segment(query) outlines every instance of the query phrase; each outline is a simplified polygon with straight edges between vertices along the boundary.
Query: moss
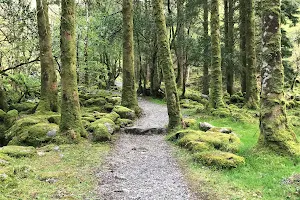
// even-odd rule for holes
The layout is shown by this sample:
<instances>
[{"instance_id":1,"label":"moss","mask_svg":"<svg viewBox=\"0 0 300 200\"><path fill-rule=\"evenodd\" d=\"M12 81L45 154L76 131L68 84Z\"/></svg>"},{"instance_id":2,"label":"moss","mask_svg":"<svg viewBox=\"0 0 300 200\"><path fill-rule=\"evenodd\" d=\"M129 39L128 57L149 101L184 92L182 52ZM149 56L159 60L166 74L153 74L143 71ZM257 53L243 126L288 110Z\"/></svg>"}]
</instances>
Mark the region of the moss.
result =
<instances>
[{"instance_id":1,"label":"moss","mask_svg":"<svg viewBox=\"0 0 300 200\"><path fill-rule=\"evenodd\" d=\"M1 108L0 111L0 123L3 122L6 116L6 112L4 112Z\"/></svg>"},{"instance_id":2,"label":"moss","mask_svg":"<svg viewBox=\"0 0 300 200\"><path fill-rule=\"evenodd\" d=\"M82 123L85 129L89 127L88 126L90 125L90 122L83 119L82 118Z\"/></svg>"},{"instance_id":3,"label":"moss","mask_svg":"<svg viewBox=\"0 0 300 200\"><path fill-rule=\"evenodd\" d=\"M129 119L125 119L119 118L116 123L117 124L122 128L126 127L133 126L133 121Z\"/></svg>"},{"instance_id":4,"label":"moss","mask_svg":"<svg viewBox=\"0 0 300 200\"><path fill-rule=\"evenodd\" d=\"M108 96L106 97L105 97L107 102L112 104L115 105L120 105L121 103L121 97L116 97Z\"/></svg>"},{"instance_id":5,"label":"moss","mask_svg":"<svg viewBox=\"0 0 300 200\"><path fill-rule=\"evenodd\" d=\"M107 103L104 105L104 109L109 112L111 112L114 108L114 104L110 103Z\"/></svg>"},{"instance_id":6,"label":"moss","mask_svg":"<svg viewBox=\"0 0 300 200\"><path fill-rule=\"evenodd\" d=\"M196 126L197 121L195 119L189 118L187 118L183 120L186 127L191 127Z\"/></svg>"},{"instance_id":7,"label":"moss","mask_svg":"<svg viewBox=\"0 0 300 200\"><path fill-rule=\"evenodd\" d=\"M88 121L89 122L93 122L97 120L92 116L85 116L87 117L82 117L82 120Z\"/></svg>"},{"instance_id":8,"label":"moss","mask_svg":"<svg viewBox=\"0 0 300 200\"><path fill-rule=\"evenodd\" d=\"M186 148L191 151L194 152L201 152L211 150L213 150L213 146L205 142L193 141L189 141L191 142L187 143Z\"/></svg>"},{"instance_id":9,"label":"moss","mask_svg":"<svg viewBox=\"0 0 300 200\"><path fill-rule=\"evenodd\" d=\"M115 122L120 118L120 115L119 114L115 112L111 112L111 113L105 115L102 117L110 119Z\"/></svg>"},{"instance_id":10,"label":"moss","mask_svg":"<svg viewBox=\"0 0 300 200\"><path fill-rule=\"evenodd\" d=\"M53 116L49 116L47 119L49 123L53 123L59 125L61 120L61 116L59 115L51 115Z\"/></svg>"},{"instance_id":11,"label":"moss","mask_svg":"<svg viewBox=\"0 0 300 200\"><path fill-rule=\"evenodd\" d=\"M4 121L7 128L11 127L15 121L16 121L19 115L18 111L16 110L11 110L7 112L6 116Z\"/></svg>"},{"instance_id":12,"label":"moss","mask_svg":"<svg viewBox=\"0 0 300 200\"><path fill-rule=\"evenodd\" d=\"M199 131L188 130L184 131L180 131L175 134L171 140L176 141L180 146L185 147L191 142L204 142L214 147L215 149L224 151L237 152L241 144L240 139L234 134L227 134L216 132L210 132L212 131L205 132Z\"/></svg>"},{"instance_id":13,"label":"moss","mask_svg":"<svg viewBox=\"0 0 300 200\"><path fill-rule=\"evenodd\" d=\"M36 103L30 102L23 102L21 103L12 104L10 108L10 109L14 109L18 111L18 112L22 112L33 113L35 108L36 108Z\"/></svg>"},{"instance_id":14,"label":"moss","mask_svg":"<svg viewBox=\"0 0 300 200\"><path fill-rule=\"evenodd\" d=\"M12 160L12 158L5 154L1 153L0 154L0 168L1 166L5 166L9 165Z\"/></svg>"},{"instance_id":15,"label":"moss","mask_svg":"<svg viewBox=\"0 0 300 200\"><path fill-rule=\"evenodd\" d=\"M207 152L203 152L194 154L193 157L196 160L194 161L200 162L206 165L210 166L214 166L218 168L235 168L246 163L244 158L231 153L219 151L209 151Z\"/></svg>"},{"instance_id":16,"label":"moss","mask_svg":"<svg viewBox=\"0 0 300 200\"><path fill-rule=\"evenodd\" d=\"M37 147L52 141L54 136L48 136L48 132L52 131L57 132L59 129L58 125L54 124L46 123L39 123L28 127L24 129L15 136L9 143L9 144L14 145L20 145L33 146Z\"/></svg>"},{"instance_id":17,"label":"moss","mask_svg":"<svg viewBox=\"0 0 300 200\"><path fill-rule=\"evenodd\" d=\"M217 116L223 118L230 117L231 115L230 110L229 110L225 108L218 108L220 109L215 109L211 112L213 116Z\"/></svg>"},{"instance_id":18,"label":"moss","mask_svg":"<svg viewBox=\"0 0 300 200\"><path fill-rule=\"evenodd\" d=\"M237 93L233 94L230 98L230 103L236 104L237 103L244 103L245 102L245 98L240 93Z\"/></svg>"},{"instance_id":19,"label":"moss","mask_svg":"<svg viewBox=\"0 0 300 200\"><path fill-rule=\"evenodd\" d=\"M0 153L5 154L11 157L17 157L15 158L26 157L31 157L35 155L36 155L36 149L33 147L16 146L7 146L0 148Z\"/></svg>"},{"instance_id":20,"label":"moss","mask_svg":"<svg viewBox=\"0 0 300 200\"><path fill-rule=\"evenodd\" d=\"M96 127L98 123L99 124L103 124L107 127L107 131L108 130L110 134L113 134L114 132L117 128L116 124L110 119L106 118L101 118L90 124L91 127Z\"/></svg>"},{"instance_id":21,"label":"moss","mask_svg":"<svg viewBox=\"0 0 300 200\"><path fill-rule=\"evenodd\" d=\"M105 98L101 97L97 98L92 98L85 101L84 102L84 106L88 107L91 106L103 106L107 103L106 102Z\"/></svg>"},{"instance_id":22,"label":"moss","mask_svg":"<svg viewBox=\"0 0 300 200\"><path fill-rule=\"evenodd\" d=\"M113 110L113 112L115 112L120 115L121 118L128 119L135 119L136 116L134 111L128 108L121 106L115 106Z\"/></svg>"},{"instance_id":23,"label":"moss","mask_svg":"<svg viewBox=\"0 0 300 200\"><path fill-rule=\"evenodd\" d=\"M94 142L103 142L111 140L111 134L109 132L108 127L101 123L93 123L89 126L88 130L90 133L89 138Z\"/></svg>"}]
</instances>

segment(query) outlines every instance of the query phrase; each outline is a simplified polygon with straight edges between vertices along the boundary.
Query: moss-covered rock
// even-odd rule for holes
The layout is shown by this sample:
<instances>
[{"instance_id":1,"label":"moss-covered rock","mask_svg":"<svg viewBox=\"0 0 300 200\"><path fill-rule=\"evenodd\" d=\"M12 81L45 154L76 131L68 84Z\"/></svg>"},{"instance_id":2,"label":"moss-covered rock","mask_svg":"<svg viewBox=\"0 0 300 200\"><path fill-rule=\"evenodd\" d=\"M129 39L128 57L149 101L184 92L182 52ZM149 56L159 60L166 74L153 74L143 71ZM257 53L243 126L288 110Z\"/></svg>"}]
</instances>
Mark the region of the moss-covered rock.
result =
<instances>
[{"instance_id":1,"label":"moss-covered rock","mask_svg":"<svg viewBox=\"0 0 300 200\"><path fill-rule=\"evenodd\" d=\"M113 112L115 112L120 115L121 118L127 119L131 119L131 120L135 119L136 116L134 111L128 108L121 106L115 106L113 110Z\"/></svg>"},{"instance_id":2,"label":"moss-covered rock","mask_svg":"<svg viewBox=\"0 0 300 200\"><path fill-rule=\"evenodd\" d=\"M34 113L34 109L36 108L37 104L33 102L21 102L23 103L19 103L13 104L11 105L10 109L14 109L18 111L19 112Z\"/></svg>"},{"instance_id":3,"label":"moss-covered rock","mask_svg":"<svg viewBox=\"0 0 300 200\"><path fill-rule=\"evenodd\" d=\"M111 113L105 115L102 117L110 119L115 122L120 118L120 115L119 114L115 112L111 112Z\"/></svg>"},{"instance_id":4,"label":"moss-covered rock","mask_svg":"<svg viewBox=\"0 0 300 200\"><path fill-rule=\"evenodd\" d=\"M53 140L53 139L56 135L56 133L59 129L58 125L49 123L39 123L34 125L27 127L24 129L9 142L9 144L14 145L21 145L32 146L37 147L48 143Z\"/></svg>"},{"instance_id":5,"label":"moss-covered rock","mask_svg":"<svg viewBox=\"0 0 300 200\"><path fill-rule=\"evenodd\" d=\"M179 145L183 147L187 147L191 142L204 142L214 147L215 149L225 151L233 152L237 152L239 148L241 143L239 138L234 134L230 133L231 134L227 134L216 132L212 132L210 131L206 132L190 130L183 130L185 131L180 131L175 134L171 140L176 141Z\"/></svg>"},{"instance_id":6,"label":"moss-covered rock","mask_svg":"<svg viewBox=\"0 0 300 200\"><path fill-rule=\"evenodd\" d=\"M11 157L17 157L15 158L24 157L31 157L35 155L36 155L36 149L33 147L16 146L7 146L0 148L0 153L5 154Z\"/></svg>"},{"instance_id":7,"label":"moss-covered rock","mask_svg":"<svg viewBox=\"0 0 300 200\"><path fill-rule=\"evenodd\" d=\"M236 104L237 103L244 103L245 101L245 100L244 96L240 93L235 93L237 94L233 94L230 98L230 103Z\"/></svg>"},{"instance_id":8,"label":"moss-covered rock","mask_svg":"<svg viewBox=\"0 0 300 200\"><path fill-rule=\"evenodd\" d=\"M87 122L92 122L96 121L96 118L93 116L92 115L83 117L82 116L82 120L89 121Z\"/></svg>"},{"instance_id":9,"label":"moss-covered rock","mask_svg":"<svg viewBox=\"0 0 300 200\"><path fill-rule=\"evenodd\" d=\"M186 118L183 120L186 127L191 127L196 126L197 121L194 119L190 118Z\"/></svg>"},{"instance_id":10,"label":"moss-covered rock","mask_svg":"<svg viewBox=\"0 0 300 200\"><path fill-rule=\"evenodd\" d=\"M211 112L213 116L216 116L222 118L230 117L231 115L230 110L226 108L217 108L219 109L215 109Z\"/></svg>"},{"instance_id":11,"label":"moss-covered rock","mask_svg":"<svg viewBox=\"0 0 300 200\"><path fill-rule=\"evenodd\" d=\"M119 97L107 96L106 99L107 102L112 104L115 105L120 105L121 103L121 97Z\"/></svg>"},{"instance_id":12,"label":"moss-covered rock","mask_svg":"<svg viewBox=\"0 0 300 200\"><path fill-rule=\"evenodd\" d=\"M211 166L215 166L219 168L235 168L245 163L245 159L244 158L234 154L226 152L218 151L208 151L206 152L202 152L194 154L193 157L197 162L200 162L206 165Z\"/></svg>"},{"instance_id":13,"label":"moss-covered rock","mask_svg":"<svg viewBox=\"0 0 300 200\"><path fill-rule=\"evenodd\" d=\"M88 107L91 106L103 106L107 103L106 102L105 98L101 97L97 97L99 98L92 98L87 100L83 102L83 105Z\"/></svg>"},{"instance_id":14,"label":"moss-covered rock","mask_svg":"<svg viewBox=\"0 0 300 200\"><path fill-rule=\"evenodd\" d=\"M11 160L12 160L11 157L8 156L8 155L1 153L0 154L0 168L2 166L6 166L10 164Z\"/></svg>"},{"instance_id":15,"label":"moss-covered rock","mask_svg":"<svg viewBox=\"0 0 300 200\"><path fill-rule=\"evenodd\" d=\"M133 121L129 119L124 119L121 118L117 119L116 125L117 123L121 128L133 126Z\"/></svg>"},{"instance_id":16,"label":"moss-covered rock","mask_svg":"<svg viewBox=\"0 0 300 200\"><path fill-rule=\"evenodd\" d=\"M116 124L110 119L106 118L102 118L100 119L99 119L92 123L91 124L90 126L92 127L96 127L98 123L99 124L104 124L107 128L108 132L111 134L113 134L116 129L117 129Z\"/></svg>"},{"instance_id":17,"label":"moss-covered rock","mask_svg":"<svg viewBox=\"0 0 300 200\"><path fill-rule=\"evenodd\" d=\"M60 125L61 117L61 115L54 115L56 114L49 116L47 119L49 123L53 123L59 125Z\"/></svg>"},{"instance_id":18,"label":"moss-covered rock","mask_svg":"<svg viewBox=\"0 0 300 200\"><path fill-rule=\"evenodd\" d=\"M108 129L104 124L100 123L93 123L89 126L88 130L90 133L89 138L94 142L103 142L111 140L111 134L110 134Z\"/></svg>"},{"instance_id":19,"label":"moss-covered rock","mask_svg":"<svg viewBox=\"0 0 300 200\"><path fill-rule=\"evenodd\" d=\"M114 108L114 104L110 103L107 103L104 105L104 109L109 112L111 112Z\"/></svg>"},{"instance_id":20,"label":"moss-covered rock","mask_svg":"<svg viewBox=\"0 0 300 200\"><path fill-rule=\"evenodd\" d=\"M2 121L3 123L6 117L6 112L4 112L1 108L0 111L0 124Z\"/></svg>"},{"instance_id":21,"label":"moss-covered rock","mask_svg":"<svg viewBox=\"0 0 300 200\"><path fill-rule=\"evenodd\" d=\"M16 110L11 110L7 112L5 118L5 120L4 121L6 126L8 127L12 126L12 125L17 119L19 115L19 112Z\"/></svg>"}]
</instances>

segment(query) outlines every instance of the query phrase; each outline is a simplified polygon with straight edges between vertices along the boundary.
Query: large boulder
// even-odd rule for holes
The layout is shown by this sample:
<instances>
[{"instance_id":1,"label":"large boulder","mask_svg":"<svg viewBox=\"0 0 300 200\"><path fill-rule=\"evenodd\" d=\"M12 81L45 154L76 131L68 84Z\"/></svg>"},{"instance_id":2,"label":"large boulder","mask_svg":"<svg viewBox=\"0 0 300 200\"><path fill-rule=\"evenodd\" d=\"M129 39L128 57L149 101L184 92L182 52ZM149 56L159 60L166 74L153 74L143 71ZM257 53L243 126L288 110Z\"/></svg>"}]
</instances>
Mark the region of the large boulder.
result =
<instances>
[{"instance_id":1,"label":"large boulder","mask_svg":"<svg viewBox=\"0 0 300 200\"><path fill-rule=\"evenodd\" d=\"M92 122L88 128L90 141L91 139L94 142L101 142L110 141L111 139L111 135L106 125L102 123L96 123L94 122L93 124Z\"/></svg>"}]
</instances>

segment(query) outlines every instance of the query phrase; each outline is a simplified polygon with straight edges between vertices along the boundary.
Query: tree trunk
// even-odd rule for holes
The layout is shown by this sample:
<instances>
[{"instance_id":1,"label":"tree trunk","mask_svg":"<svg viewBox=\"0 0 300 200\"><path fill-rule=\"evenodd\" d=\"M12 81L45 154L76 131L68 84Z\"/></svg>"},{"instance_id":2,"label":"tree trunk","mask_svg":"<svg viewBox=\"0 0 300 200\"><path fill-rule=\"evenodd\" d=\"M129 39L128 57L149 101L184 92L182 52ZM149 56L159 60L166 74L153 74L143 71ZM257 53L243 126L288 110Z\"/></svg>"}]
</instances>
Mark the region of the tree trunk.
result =
<instances>
[{"instance_id":1,"label":"tree trunk","mask_svg":"<svg viewBox=\"0 0 300 200\"><path fill-rule=\"evenodd\" d=\"M84 43L84 60L85 64L84 73L84 82L88 87L89 83L89 74L88 57L88 51L89 35L89 2L87 1L85 2L86 16L86 35Z\"/></svg>"},{"instance_id":2,"label":"tree trunk","mask_svg":"<svg viewBox=\"0 0 300 200\"><path fill-rule=\"evenodd\" d=\"M203 56L203 72L202 93L206 95L210 94L209 93L209 69L210 63L209 56L210 58L209 48L210 40L208 28L208 21L209 9L208 0L204 0L203 5L204 12L203 19L204 17L203 27L204 31L203 32L204 45Z\"/></svg>"},{"instance_id":3,"label":"tree trunk","mask_svg":"<svg viewBox=\"0 0 300 200\"><path fill-rule=\"evenodd\" d=\"M228 0L228 38L227 43L228 41L227 56L226 54L227 58L226 79L227 87L227 92L231 95L233 94L234 78L234 63L233 58L234 60L234 4L235 0Z\"/></svg>"},{"instance_id":4,"label":"tree trunk","mask_svg":"<svg viewBox=\"0 0 300 200\"><path fill-rule=\"evenodd\" d=\"M183 70L184 60L184 18L184 0L177 0L177 34L178 32L177 41L176 51L177 55L177 76L176 80L177 84L177 88L182 87L183 81L183 74L184 68Z\"/></svg>"},{"instance_id":5,"label":"tree trunk","mask_svg":"<svg viewBox=\"0 0 300 200\"><path fill-rule=\"evenodd\" d=\"M221 58L220 37L220 30L219 9L219 0L211 0L211 41L212 57L211 64L212 62L211 71L211 82L210 103L210 107L215 108L223 107L224 105L223 100L222 81L221 62Z\"/></svg>"},{"instance_id":6,"label":"tree trunk","mask_svg":"<svg viewBox=\"0 0 300 200\"><path fill-rule=\"evenodd\" d=\"M246 93L246 84L247 80L246 75L246 67L247 63L246 54L246 14L245 16L246 11L245 10L246 4L245 0L239 0L240 2L239 8L240 22L240 27L239 25L240 33L240 58L241 62L240 71L240 77L241 87L242 93Z\"/></svg>"},{"instance_id":7,"label":"tree trunk","mask_svg":"<svg viewBox=\"0 0 300 200\"><path fill-rule=\"evenodd\" d=\"M299 158L300 154L300 146L295 135L289 127L287 122L284 92L284 72L282 63L281 42L281 0L265 0L263 4L263 51L262 49L263 65L261 71L262 78L261 87L261 102L260 125L260 131L259 144L272 150L278 153L296 154Z\"/></svg>"},{"instance_id":8,"label":"tree trunk","mask_svg":"<svg viewBox=\"0 0 300 200\"><path fill-rule=\"evenodd\" d=\"M246 95L247 107L251 108L252 109L257 109L258 107L258 90L257 86L256 67L256 54L255 47L256 49L255 40L255 36L254 9L254 5L253 0L249 0L246 5L246 36L246 48L247 68L246 70L247 74Z\"/></svg>"},{"instance_id":9,"label":"tree trunk","mask_svg":"<svg viewBox=\"0 0 300 200\"><path fill-rule=\"evenodd\" d=\"M179 105L179 99L178 94L172 62L170 48L167 35L166 22L164 14L164 5L163 0L153 0L153 7L155 20L157 28L158 42L159 65L161 66L163 73L166 91L167 107L168 107L169 123L168 127L171 129L181 125L182 118Z\"/></svg>"},{"instance_id":10,"label":"tree trunk","mask_svg":"<svg viewBox=\"0 0 300 200\"><path fill-rule=\"evenodd\" d=\"M152 96L156 97L160 97L161 96L159 92L159 91L161 84L160 72L161 70L159 65L158 67L158 63L157 61L158 57L157 53L157 36L156 34L152 34L154 35L153 43L154 42L152 49L153 48L151 59L151 66L152 64L151 71L151 89L150 91Z\"/></svg>"},{"instance_id":11,"label":"tree trunk","mask_svg":"<svg viewBox=\"0 0 300 200\"><path fill-rule=\"evenodd\" d=\"M45 112L50 111L57 112L59 107L58 104L58 96L57 83L57 79L52 51L52 45L50 28L48 14L48 4L47 0L36 0L37 8L37 20L38 24L39 44L40 50L41 72L41 95L39 104L37 110L39 112Z\"/></svg>"},{"instance_id":12,"label":"tree trunk","mask_svg":"<svg viewBox=\"0 0 300 200\"><path fill-rule=\"evenodd\" d=\"M133 36L133 4L132 0L123 0L123 81L122 96L122 100L121 104L124 106L135 110L138 111L138 106L136 90L135 86L134 63L134 59Z\"/></svg>"},{"instance_id":13,"label":"tree trunk","mask_svg":"<svg viewBox=\"0 0 300 200\"><path fill-rule=\"evenodd\" d=\"M61 7L62 11L61 15L61 58L62 66L61 73L62 95L61 118L60 130L62 134L66 136L70 139L74 141L78 140L80 136L85 136L85 132L83 126L82 127L80 108L78 92L77 84L76 63L76 50L75 17L75 0L61 0Z\"/></svg>"}]
</instances>

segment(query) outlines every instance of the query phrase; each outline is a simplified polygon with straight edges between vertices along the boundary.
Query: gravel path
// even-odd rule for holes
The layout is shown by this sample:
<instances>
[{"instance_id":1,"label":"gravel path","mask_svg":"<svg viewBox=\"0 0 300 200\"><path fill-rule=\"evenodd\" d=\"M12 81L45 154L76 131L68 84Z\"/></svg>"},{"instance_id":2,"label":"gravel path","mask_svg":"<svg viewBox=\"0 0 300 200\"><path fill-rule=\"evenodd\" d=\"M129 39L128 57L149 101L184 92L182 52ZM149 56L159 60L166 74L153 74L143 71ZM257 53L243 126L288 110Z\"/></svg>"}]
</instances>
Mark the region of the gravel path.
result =
<instances>
[{"instance_id":1,"label":"gravel path","mask_svg":"<svg viewBox=\"0 0 300 200\"><path fill-rule=\"evenodd\" d=\"M98 175L100 181L97 190L99 194L99 199L104 200L188 200L193 199L177 163L171 155L172 150L164 139L164 135L141 135L121 134L115 145L115 148L108 158L103 170ZM167 125L168 119L166 106L152 103L141 99L139 103L145 114L137 121L135 126L141 128L161 128Z\"/></svg>"}]
</instances>

